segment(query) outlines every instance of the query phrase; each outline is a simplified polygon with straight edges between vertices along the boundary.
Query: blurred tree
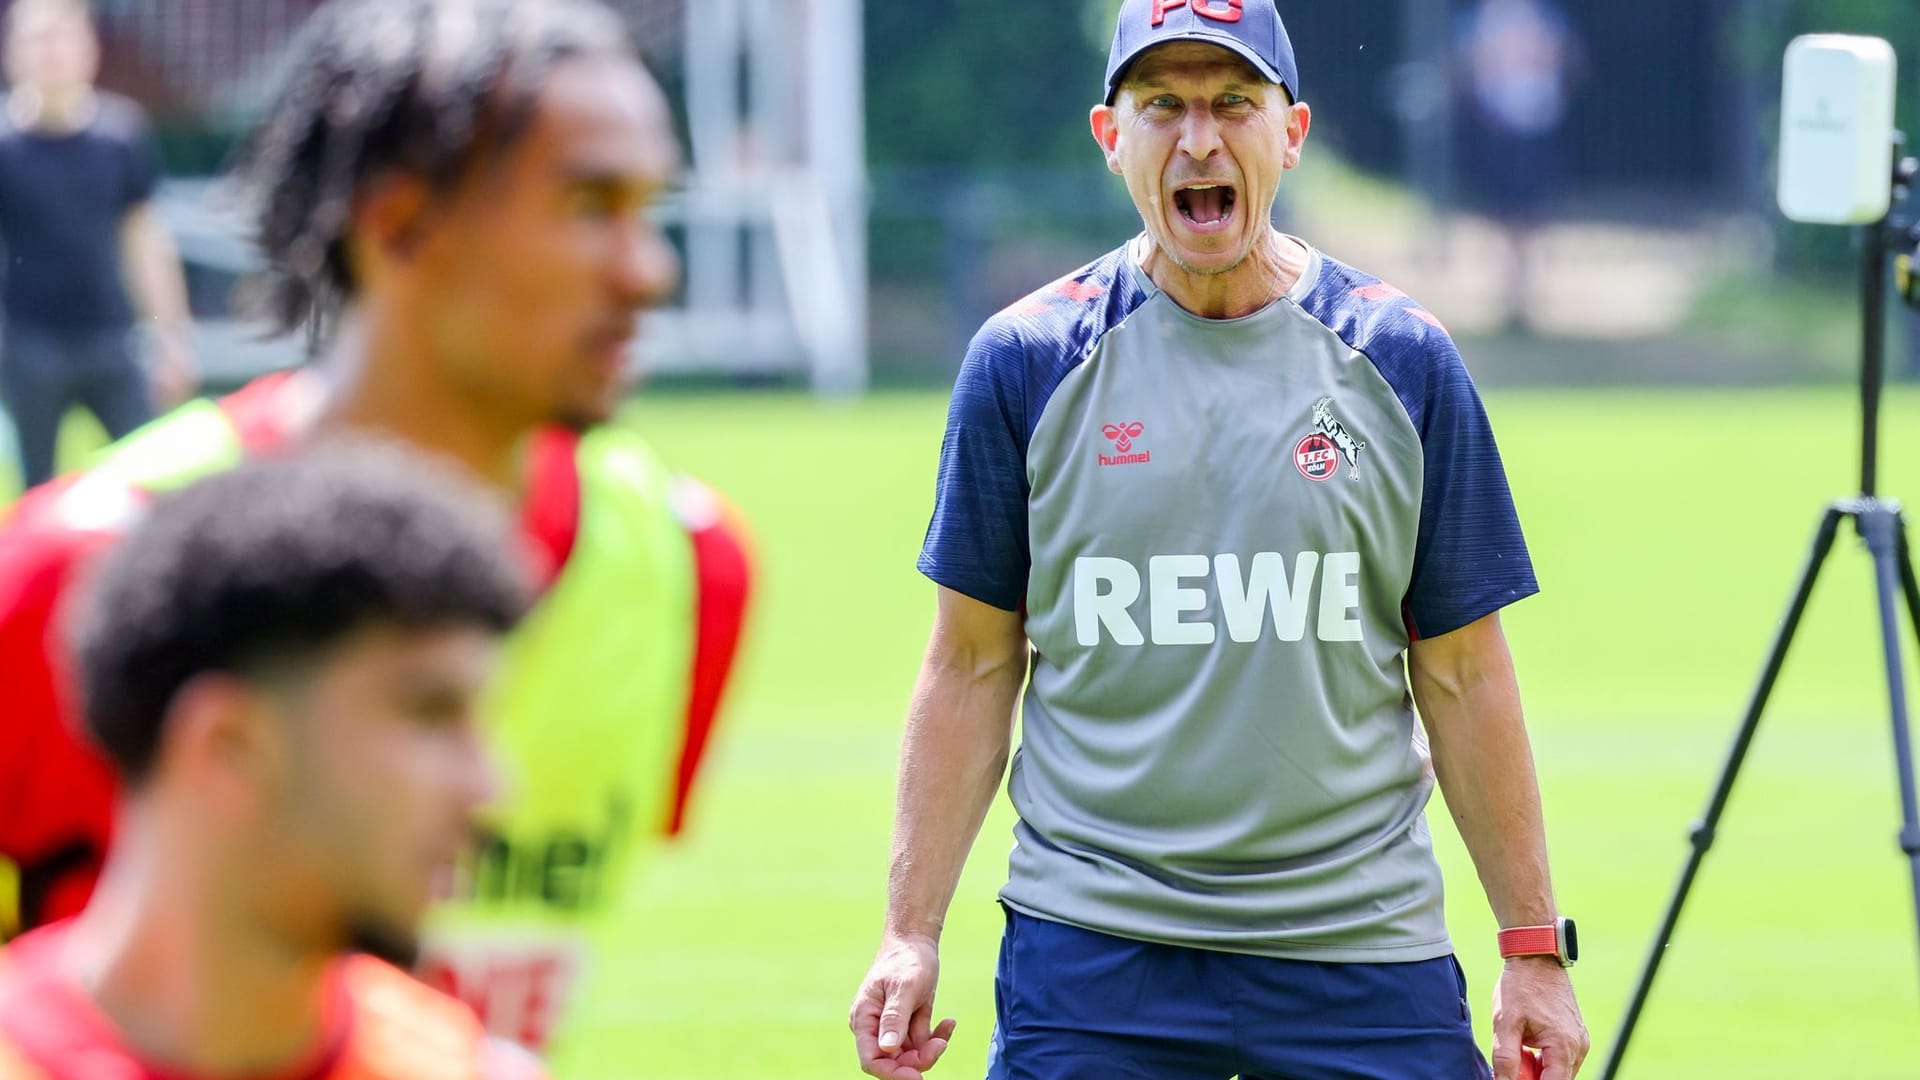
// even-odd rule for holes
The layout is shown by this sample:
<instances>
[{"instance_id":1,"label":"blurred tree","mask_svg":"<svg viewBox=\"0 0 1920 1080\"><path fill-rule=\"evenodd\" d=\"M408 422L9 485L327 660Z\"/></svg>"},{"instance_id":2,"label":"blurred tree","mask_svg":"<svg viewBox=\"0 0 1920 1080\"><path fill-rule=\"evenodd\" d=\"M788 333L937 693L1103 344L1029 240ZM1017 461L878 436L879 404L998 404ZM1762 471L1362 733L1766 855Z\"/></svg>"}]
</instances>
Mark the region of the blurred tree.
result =
<instances>
[{"instance_id":1,"label":"blurred tree","mask_svg":"<svg viewBox=\"0 0 1920 1080\"><path fill-rule=\"evenodd\" d=\"M953 0L947 3L871 3L866 6L868 160L877 165L1047 166L1088 164L1094 158L1086 117L1087 108L1098 98L1105 61L1105 41L1092 41L1087 29L1095 11L1111 30L1112 0L1018 3L1007 0Z\"/></svg>"}]
</instances>

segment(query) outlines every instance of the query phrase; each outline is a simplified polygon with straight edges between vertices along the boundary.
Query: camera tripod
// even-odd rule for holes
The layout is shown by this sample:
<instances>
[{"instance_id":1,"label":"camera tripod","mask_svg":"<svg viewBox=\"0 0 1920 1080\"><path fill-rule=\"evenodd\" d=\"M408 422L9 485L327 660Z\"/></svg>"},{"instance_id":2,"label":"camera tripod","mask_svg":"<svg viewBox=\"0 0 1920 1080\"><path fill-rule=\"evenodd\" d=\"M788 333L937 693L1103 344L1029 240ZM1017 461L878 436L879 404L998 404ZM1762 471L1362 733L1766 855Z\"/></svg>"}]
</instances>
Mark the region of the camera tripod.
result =
<instances>
[{"instance_id":1,"label":"camera tripod","mask_svg":"<svg viewBox=\"0 0 1920 1080\"><path fill-rule=\"evenodd\" d=\"M1917 795L1905 687L1898 610L1902 593L1916 635L1920 637L1920 596L1900 502L1876 495L1880 395L1884 384L1884 351L1889 256L1896 246L1904 253L1912 250L1920 233L1903 209L1920 168L1920 162L1900 156L1901 140L1896 136L1894 189L1890 211L1880 222L1862 227L1861 494L1832 503L1823 516L1796 591L1775 636L1760 677L1720 771L1703 817L1689 830L1691 852L1677 882L1600 1079L1615 1079L1696 875L1705 856L1821 570L1835 542L1843 521L1851 520L1873 559L1903 823L1898 842L1908 861L1915 901L1916 935L1920 938L1920 799ZM1920 304L1910 255L1902 254L1901 291L1910 303Z\"/></svg>"}]
</instances>

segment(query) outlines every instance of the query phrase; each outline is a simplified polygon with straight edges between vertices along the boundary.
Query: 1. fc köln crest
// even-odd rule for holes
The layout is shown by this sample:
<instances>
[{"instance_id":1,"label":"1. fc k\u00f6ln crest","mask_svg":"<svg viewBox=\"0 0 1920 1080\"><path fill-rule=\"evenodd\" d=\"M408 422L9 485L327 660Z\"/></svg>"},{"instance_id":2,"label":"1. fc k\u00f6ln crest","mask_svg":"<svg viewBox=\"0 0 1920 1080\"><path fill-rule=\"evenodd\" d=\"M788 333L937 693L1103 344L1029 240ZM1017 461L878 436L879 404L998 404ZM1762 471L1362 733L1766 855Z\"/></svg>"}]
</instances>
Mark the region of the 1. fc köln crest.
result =
<instances>
[{"instance_id":1,"label":"1. fc k\u00f6ln crest","mask_svg":"<svg viewBox=\"0 0 1920 1080\"><path fill-rule=\"evenodd\" d=\"M1316 482L1323 482L1337 473L1342 458L1347 462L1350 478L1358 480L1357 457L1367 444L1356 439L1332 413L1332 400L1329 396L1316 402L1312 410L1313 430L1296 444L1293 455L1296 466L1302 475Z\"/></svg>"}]
</instances>

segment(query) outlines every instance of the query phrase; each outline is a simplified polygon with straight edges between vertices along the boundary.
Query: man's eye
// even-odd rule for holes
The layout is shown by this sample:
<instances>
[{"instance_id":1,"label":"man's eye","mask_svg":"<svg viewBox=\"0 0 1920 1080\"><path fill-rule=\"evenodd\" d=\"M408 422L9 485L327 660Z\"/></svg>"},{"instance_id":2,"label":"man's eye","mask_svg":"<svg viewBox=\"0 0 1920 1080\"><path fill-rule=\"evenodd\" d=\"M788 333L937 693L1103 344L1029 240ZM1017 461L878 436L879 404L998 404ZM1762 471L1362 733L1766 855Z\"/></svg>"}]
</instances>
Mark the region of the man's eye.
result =
<instances>
[{"instance_id":1,"label":"man's eye","mask_svg":"<svg viewBox=\"0 0 1920 1080\"><path fill-rule=\"evenodd\" d=\"M470 709L470 703L460 694L424 689L403 693L397 701L400 712L413 724L425 729L439 729L457 726L465 722Z\"/></svg>"},{"instance_id":2,"label":"man's eye","mask_svg":"<svg viewBox=\"0 0 1920 1080\"><path fill-rule=\"evenodd\" d=\"M604 192L592 191L575 192L571 200L571 210L578 216L593 218L606 218L616 216L622 212L619 200Z\"/></svg>"},{"instance_id":3,"label":"man's eye","mask_svg":"<svg viewBox=\"0 0 1920 1080\"><path fill-rule=\"evenodd\" d=\"M1222 96L1222 104L1229 106L1234 106L1243 105L1249 103L1250 99L1242 95L1229 93Z\"/></svg>"},{"instance_id":4,"label":"man's eye","mask_svg":"<svg viewBox=\"0 0 1920 1080\"><path fill-rule=\"evenodd\" d=\"M1150 107L1167 108L1174 107L1177 103L1175 99L1170 95L1159 95L1146 102Z\"/></svg>"}]
</instances>

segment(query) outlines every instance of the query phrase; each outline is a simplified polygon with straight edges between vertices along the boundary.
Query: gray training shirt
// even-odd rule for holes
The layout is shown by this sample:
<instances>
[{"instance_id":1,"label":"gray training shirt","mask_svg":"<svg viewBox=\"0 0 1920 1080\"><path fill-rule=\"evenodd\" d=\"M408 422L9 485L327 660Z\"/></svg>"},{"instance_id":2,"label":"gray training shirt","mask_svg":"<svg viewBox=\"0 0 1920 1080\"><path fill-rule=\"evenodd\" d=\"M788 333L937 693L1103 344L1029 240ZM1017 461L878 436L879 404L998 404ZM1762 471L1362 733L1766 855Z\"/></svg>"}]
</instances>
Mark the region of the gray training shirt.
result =
<instances>
[{"instance_id":1,"label":"gray training shirt","mask_svg":"<svg viewBox=\"0 0 1920 1080\"><path fill-rule=\"evenodd\" d=\"M1434 781L1416 732L1403 661L1410 640L1448 633L1538 590L1485 412L1455 347L1436 319L1397 290L1319 253L1288 295L1241 320L1202 320L1158 292L1124 247L1001 312L976 335L955 386L921 570L939 584L1024 617L1034 656L1009 791L1019 815L1004 902L1024 913L1129 938L1298 959L1357 962L1425 960L1451 952L1424 811Z\"/></svg>"}]
</instances>

